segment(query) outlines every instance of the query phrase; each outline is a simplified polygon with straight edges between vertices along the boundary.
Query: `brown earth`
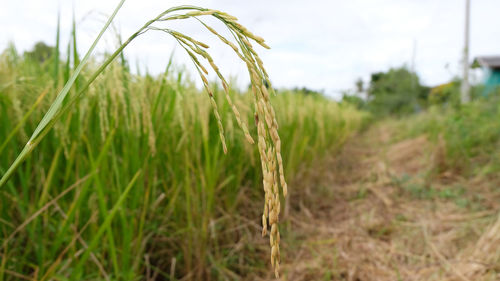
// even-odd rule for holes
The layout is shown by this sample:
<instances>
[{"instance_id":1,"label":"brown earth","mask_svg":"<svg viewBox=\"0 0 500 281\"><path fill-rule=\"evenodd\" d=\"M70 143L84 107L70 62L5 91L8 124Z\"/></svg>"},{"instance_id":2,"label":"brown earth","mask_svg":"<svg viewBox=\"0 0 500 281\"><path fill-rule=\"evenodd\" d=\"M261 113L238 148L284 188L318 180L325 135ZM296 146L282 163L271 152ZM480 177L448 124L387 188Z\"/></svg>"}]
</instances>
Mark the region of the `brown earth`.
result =
<instances>
[{"instance_id":1,"label":"brown earth","mask_svg":"<svg viewBox=\"0 0 500 281\"><path fill-rule=\"evenodd\" d=\"M456 172L447 171L443 144L430 144L425 136L398 142L393 141L393 133L388 126L379 125L352 139L337 156L327 157L313 164L313 168L305 169L295 184L292 193L289 216L282 221L282 247L281 280L347 280L354 281L387 280L500 280L500 222L498 218L500 191L497 187L500 180L481 178L465 179ZM266 280L275 280L269 275Z\"/></svg>"}]
</instances>

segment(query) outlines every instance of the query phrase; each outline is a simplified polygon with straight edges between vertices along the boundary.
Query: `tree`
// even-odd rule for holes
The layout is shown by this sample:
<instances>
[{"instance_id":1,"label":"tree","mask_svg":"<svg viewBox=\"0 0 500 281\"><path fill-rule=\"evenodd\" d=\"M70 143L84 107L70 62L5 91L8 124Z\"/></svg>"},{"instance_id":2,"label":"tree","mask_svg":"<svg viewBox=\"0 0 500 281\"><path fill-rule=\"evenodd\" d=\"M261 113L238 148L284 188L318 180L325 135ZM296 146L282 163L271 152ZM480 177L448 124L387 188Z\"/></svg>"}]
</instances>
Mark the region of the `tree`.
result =
<instances>
[{"instance_id":1,"label":"tree","mask_svg":"<svg viewBox=\"0 0 500 281\"><path fill-rule=\"evenodd\" d=\"M356 93L359 94L363 93L365 89L364 88L364 83L362 79L363 78L358 78L355 83Z\"/></svg>"},{"instance_id":2,"label":"tree","mask_svg":"<svg viewBox=\"0 0 500 281\"><path fill-rule=\"evenodd\" d=\"M417 74L408 70L405 66L397 68L392 68L387 72L379 72L371 74L371 80L367 90L368 102L368 107L374 114L383 116L390 115L404 115L420 111L422 107L426 106L426 102L428 93L428 88L421 85Z\"/></svg>"},{"instance_id":3,"label":"tree","mask_svg":"<svg viewBox=\"0 0 500 281\"><path fill-rule=\"evenodd\" d=\"M40 63L42 63L46 61L53 55L54 51L54 47L52 47L48 45L41 41L36 43L31 51L28 51L24 52L25 59L26 58L31 59Z\"/></svg>"}]
</instances>

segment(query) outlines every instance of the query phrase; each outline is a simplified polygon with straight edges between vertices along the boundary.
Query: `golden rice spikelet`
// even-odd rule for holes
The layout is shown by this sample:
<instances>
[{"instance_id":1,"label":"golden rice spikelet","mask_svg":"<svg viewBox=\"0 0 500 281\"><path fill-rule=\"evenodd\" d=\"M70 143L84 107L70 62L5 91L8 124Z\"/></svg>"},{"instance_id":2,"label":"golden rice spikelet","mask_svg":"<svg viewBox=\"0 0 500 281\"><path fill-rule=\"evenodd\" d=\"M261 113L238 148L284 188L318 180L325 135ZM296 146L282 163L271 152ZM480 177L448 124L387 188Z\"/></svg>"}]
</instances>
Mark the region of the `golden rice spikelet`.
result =
<instances>
[{"instance_id":1,"label":"golden rice spikelet","mask_svg":"<svg viewBox=\"0 0 500 281\"><path fill-rule=\"evenodd\" d=\"M252 40L265 48L269 48L262 37L255 35L245 27L238 23L236 18L224 12L191 6L181 6L164 13L159 17L160 21L193 18L198 21L221 41L232 49L246 65L250 78L255 110L254 114L257 131L257 145L261 162L263 179L264 203L262 218L262 236L269 234L271 264L278 279L279 273L280 253L279 248L280 236L278 224L281 207L280 198L280 186L284 196L288 194L281 153L281 142L278 132L278 125L274 109L271 104L269 91L274 94L268 75L260 58L250 42ZM242 130L247 140L253 144L254 140L250 134L247 125L242 120L240 112L231 99L229 85L212 58L206 50L208 45L174 30L151 27L150 29L163 31L173 36L189 55L196 67L209 97L217 123L224 152L227 151L224 134L224 130L216 101L207 79L208 71L201 63L200 58L206 60L221 82L227 102L233 112L238 125ZM203 16L212 16L220 20L228 29L234 40L229 40L223 36L216 30L206 24L199 18ZM167 15L175 11L186 11L186 14Z\"/></svg>"},{"instance_id":2,"label":"golden rice spikelet","mask_svg":"<svg viewBox=\"0 0 500 281\"><path fill-rule=\"evenodd\" d=\"M224 153L227 154L227 148L225 140L224 131L221 118L219 113L218 111L218 107L213 95L212 91L208 85L208 81L204 75L199 71L199 74L202 79L205 88L209 96L212 107L213 108L213 112L216 118L219 131L219 135L222 145Z\"/></svg>"},{"instance_id":3,"label":"golden rice spikelet","mask_svg":"<svg viewBox=\"0 0 500 281\"><path fill-rule=\"evenodd\" d=\"M281 203L280 205L278 174L280 170L279 165L281 159L281 155L278 156L281 144L277 130L276 122L273 115L270 110L271 106L268 99L263 97L268 93L263 90L264 85L257 86L260 80L256 70L250 68L251 77L258 80L253 82L252 90L254 94L256 113L256 119L259 137L259 152L261 156L263 175L263 182L265 194L265 204L263 217L262 221L263 225L263 235L267 235L267 223L271 226L270 236L271 256L271 263L274 268L276 277L279 277L279 264L280 260L279 247L279 230L278 226ZM284 194L287 193L286 185L282 185Z\"/></svg>"}]
</instances>

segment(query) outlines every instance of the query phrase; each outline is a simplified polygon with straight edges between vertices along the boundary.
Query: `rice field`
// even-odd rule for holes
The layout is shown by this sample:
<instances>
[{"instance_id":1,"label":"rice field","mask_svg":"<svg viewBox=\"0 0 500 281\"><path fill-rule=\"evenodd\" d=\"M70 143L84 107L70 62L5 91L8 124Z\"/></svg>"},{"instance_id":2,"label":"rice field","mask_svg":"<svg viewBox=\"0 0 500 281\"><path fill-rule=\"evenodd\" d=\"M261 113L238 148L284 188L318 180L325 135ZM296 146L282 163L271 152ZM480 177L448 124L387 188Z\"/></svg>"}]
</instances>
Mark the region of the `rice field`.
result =
<instances>
[{"instance_id":1,"label":"rice field","mask_svg":"<svg viewBox=\"0 0 500 281\"><path fill-rule=\"evenodd\" d=\"M207 81L206 88L213 92L212 96L207 95L205 90L198 88L189 71L171 61L160 75L138 74L131 72L126 57L118 55L97 77L78 100L62 100L62 106L75 102L58 119L33 151L19 166L0 190L0 280L188 280L235 280L249 272L270 271L271 250L266 239L261 237L262 210L265 193L259 147L248 142L244 130L240 129L231 105L227 103L224 85L217 81ZM61 51L59 40L50 57L41 61L22 55L12 46L0 54L0 175L4 175L19 154L61 90L76 71L83 57L76 50L77 39L74 35L67 51ZM289 193L294 194L297 171L325 153L338 151L348 138L362 127L368 115L347 104L340 104L319 95L306 95L279 89L269 100L274 108L281 142L281 152ZM228 95L239 111L241 121L248 126L248 132L256 141L261 134L255 123L254 93L239 90L228 83ZM102 63L91 57L89 62L79 73L68 93L69 97L76 96L88 83ZM221 124L227 150L226 155L220 137ZM214 113L211 98L218 106L219 117ZM285 216L284 226L281 239L287 239ZM286 209L285 200L273 197L284 203L278 209Z\"/></svg>"}]
</instances>

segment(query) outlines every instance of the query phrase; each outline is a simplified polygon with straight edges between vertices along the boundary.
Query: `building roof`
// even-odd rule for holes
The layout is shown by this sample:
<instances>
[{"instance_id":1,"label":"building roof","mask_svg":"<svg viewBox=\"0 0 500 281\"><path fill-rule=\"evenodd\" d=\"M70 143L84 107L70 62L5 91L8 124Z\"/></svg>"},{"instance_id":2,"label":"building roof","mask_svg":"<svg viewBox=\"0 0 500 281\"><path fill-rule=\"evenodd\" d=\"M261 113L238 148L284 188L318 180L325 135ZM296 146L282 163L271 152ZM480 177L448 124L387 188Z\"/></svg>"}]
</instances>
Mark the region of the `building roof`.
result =
<instances>
[{"instance_id":1,"label":"building roof","mask_svg":"<svg viewBox=\"0 0 500 281\"><path fill-rule=\"evenodd\" d=\"M495 69L500 69L500 56L480 56L475 58L473 65L481 65L479 66Z\"/></svg>"}]
</instances>

